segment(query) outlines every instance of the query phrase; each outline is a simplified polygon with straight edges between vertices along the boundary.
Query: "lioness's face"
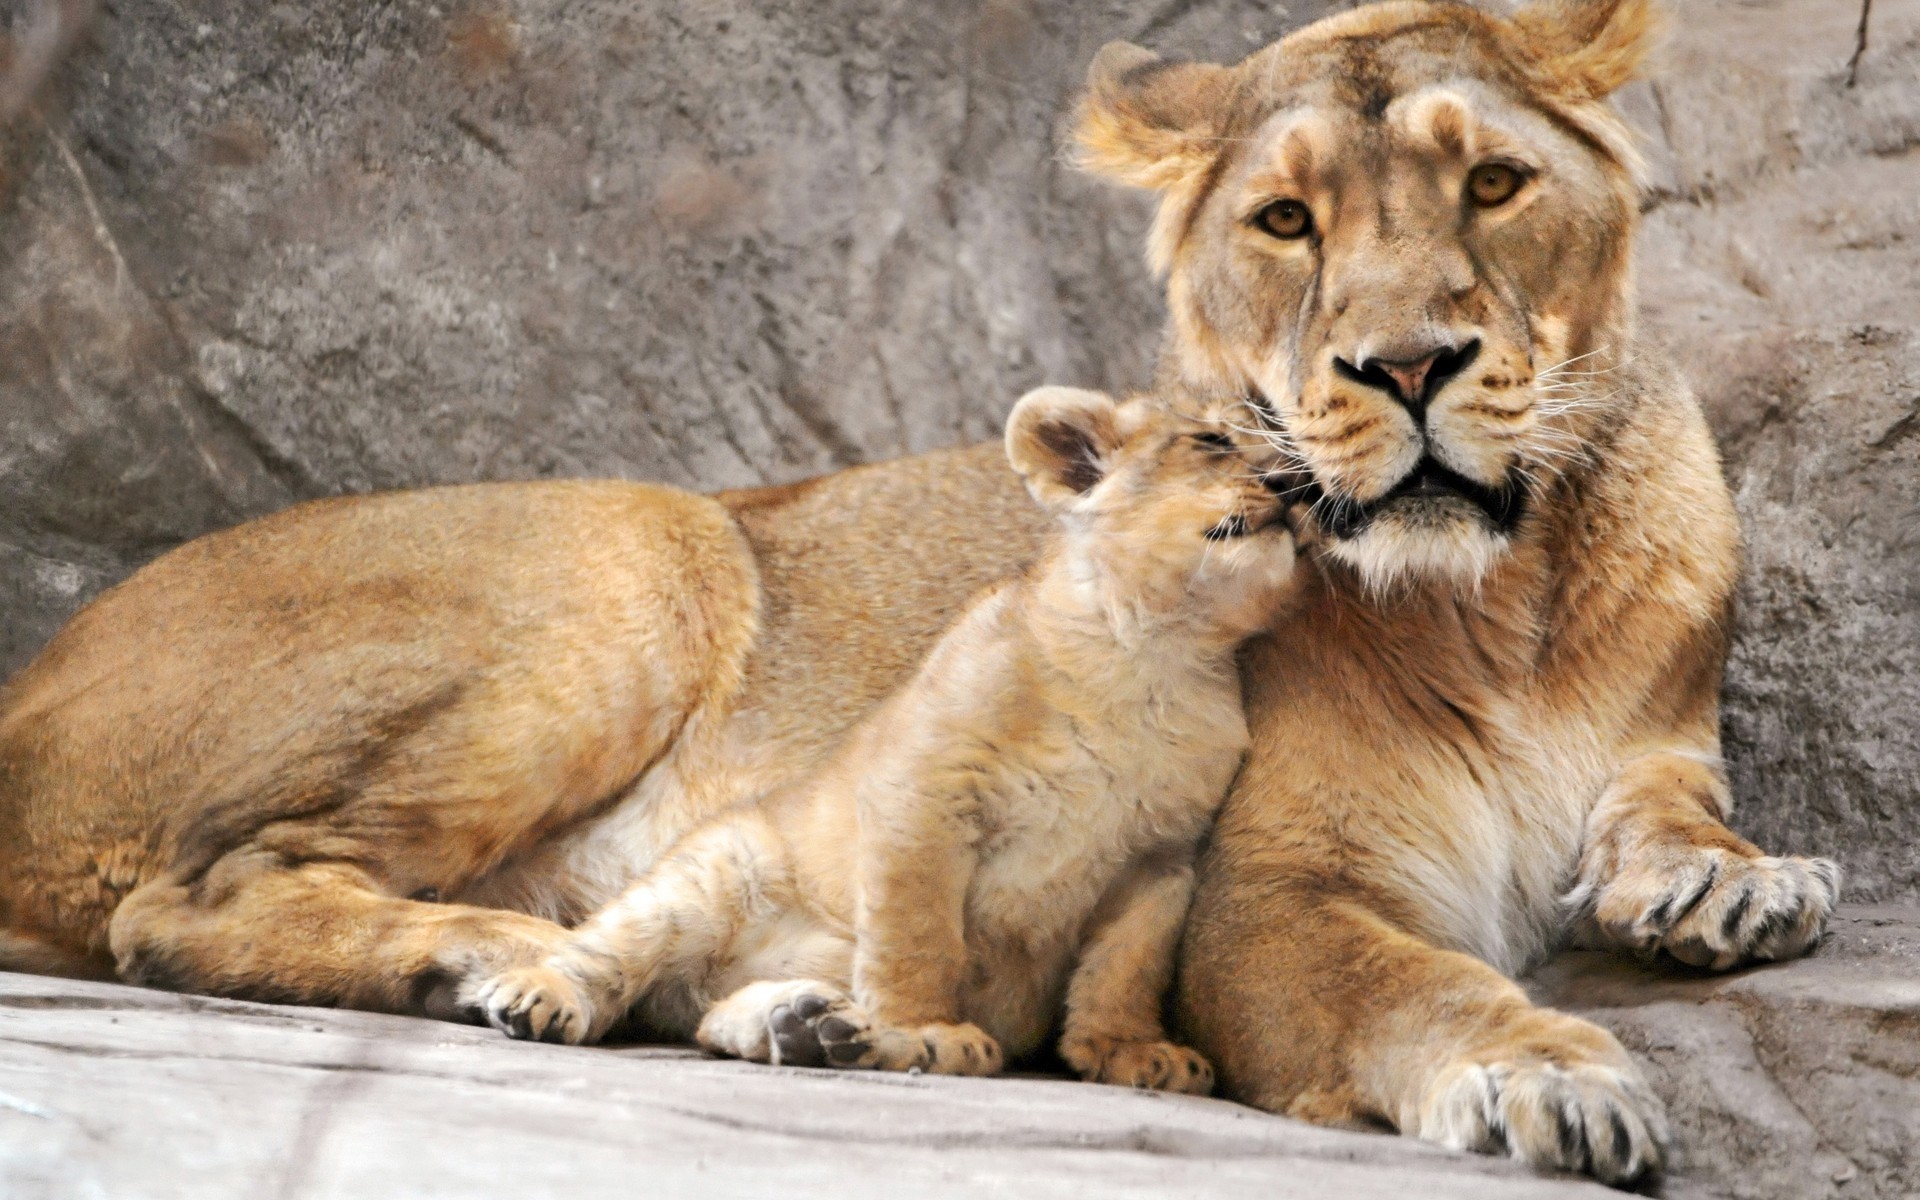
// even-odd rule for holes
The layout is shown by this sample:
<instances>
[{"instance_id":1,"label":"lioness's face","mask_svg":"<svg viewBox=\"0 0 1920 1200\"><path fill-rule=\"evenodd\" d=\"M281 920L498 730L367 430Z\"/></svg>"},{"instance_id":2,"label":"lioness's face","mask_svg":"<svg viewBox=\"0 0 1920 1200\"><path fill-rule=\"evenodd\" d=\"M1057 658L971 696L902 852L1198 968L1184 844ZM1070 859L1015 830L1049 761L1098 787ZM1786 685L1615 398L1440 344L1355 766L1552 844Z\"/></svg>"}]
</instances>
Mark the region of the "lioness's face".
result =
<instances>
[{"instance_id":1,"label":"lioness's face","mask_svg":"<svg viewBox=\"0 0 1920 1200\"><path fill-rule=\"evenodd\" d=\"M1407 573L1479 578L1511 541L1536 495L1581 451L1604 407L1604 381L1630 320L1628 257L1636 208L1627 132L1591 92L1570 100L1548 64L1521 50L1515 25L1453 6L1394 4L1359 10L1309 27L1235 68L1170 66L1136 51L1106 52L1081 129L1096 168L1116 145L1115 120L1146 121L1162 140L1120 147L1160 173L1145 181L1166 191L1152 253L1168 276L1171 370L1194 386L1247 394L1282 452L1311 477L1312 516L1333 552L1378 584Z\"/></svg>"}]
</instances>

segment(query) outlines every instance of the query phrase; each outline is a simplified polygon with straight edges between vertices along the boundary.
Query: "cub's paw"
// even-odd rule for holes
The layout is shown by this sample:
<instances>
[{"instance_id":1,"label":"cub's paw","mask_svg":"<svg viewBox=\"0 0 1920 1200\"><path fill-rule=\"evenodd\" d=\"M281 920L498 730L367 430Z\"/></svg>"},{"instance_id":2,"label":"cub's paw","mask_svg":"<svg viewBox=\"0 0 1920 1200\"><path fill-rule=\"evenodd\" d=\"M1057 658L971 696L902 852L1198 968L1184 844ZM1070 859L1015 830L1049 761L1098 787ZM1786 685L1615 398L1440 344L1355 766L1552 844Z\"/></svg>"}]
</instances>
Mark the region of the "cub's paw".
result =
<instances>
[{"instance_id":1,"label":"cub's paw","mask_svg":"<svg viewBox=\"0 0 1920 1200\"><path fill-rule=\"evenodd\" d=\"M1586 1062L1563 1065L1534 1061L1460 1062L1443 1071L1427 1094L1410 1133L1457 1150L1503 1153L1532 1166L1587 1173L1614 1186L1629 1186L1660 1170L1669 1153L1670 1139L1662 1105L1634 1068Z\"/></svg>"},{"instance_id":2,"label":"cub's paw","mask_svg":"<svg viewBox=\"0 0 1920 1200\"><path fill-rule=\"evenodd\" d=\"M709 1052L775 1065L852 1069L887 1068L897 1061L904 1070L923 1053L920 1041L906 1032L881 1028L842 989L818 980L765 981L745 986L709 1009L696 1032L695 1041Z\"/></svg>"},{"instance_id":3,"label":"cub's paw","mask_svg":"<svg viewBox=\"0 0 1920 1200\"><path fill-rule=\"evenodd\" d=\"M1060 1049L1063 1058L1086 1081L1199 1095L1208 1094L1214 1085L1214 1071L1206 1058L1186 1047L1165 1041L1124 1041L1098 1036L1063 1038Z\"/></svg>"},{"instance_id":4,"label":"cub's paw","mask_svg":"<svg viewBox=\"0 0 1920 1200\"><path fill-rule=\"evenodd\" d=\"M1809 951L1821 940L1839 895L1840 868L1829 859L1791 857L1747 857L1722 848L1703 848L1626 865L1620 874L1592 891L1591 919L1609 941L1643 951L1661 950L1690 965L1723 970L1753 961L1793 958Z\"/></svg>"},{"instance_id":5,"label":"cub's paw","mask_svg":"<svg viewBox=\"0 0 1920 1200\"><path fill-rule=\"evenodd\" d=\"M999 1073L1003 1066L1003 1053L997 1040L972 1023L945 1024L922 1025L915 1031L921 1043L921 1052L911 1064L934 1074L991 1075Z\"/></svg>"},{"instance_id":6,"label":"cub's paw","mask_svg":"<svg viewBox=\"0 0 1920 1200\"><path fill-rule=\"evenodd\" d=\"M602 1031L596 1028L596 1008L583 990L563 973L546 967L521 967L501 973L481 985L477 994L489 1025L513 1038L577 1045L597 1038Z\"/></svg>"}]
</instances>

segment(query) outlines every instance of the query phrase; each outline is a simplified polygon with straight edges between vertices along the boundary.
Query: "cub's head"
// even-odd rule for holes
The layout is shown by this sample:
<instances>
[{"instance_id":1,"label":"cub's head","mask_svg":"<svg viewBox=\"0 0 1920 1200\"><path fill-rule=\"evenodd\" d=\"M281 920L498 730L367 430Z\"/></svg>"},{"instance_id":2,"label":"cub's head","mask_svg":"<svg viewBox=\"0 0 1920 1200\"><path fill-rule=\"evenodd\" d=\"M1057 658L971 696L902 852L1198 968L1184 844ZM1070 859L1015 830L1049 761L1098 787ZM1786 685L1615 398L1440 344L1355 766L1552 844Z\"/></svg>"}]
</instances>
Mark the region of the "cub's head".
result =
<instances>
[{"instance_id":1,"label":"cub's head","mask_svg":"<svg viewBox=\"0 0 1920 1200\"><path fill-rule=\"evenodd\" d=\"M1222 422L1177 414L1165 405L1142 398L1118 403L1103 392L1044 386L1025 395L1009 416L1006 433L1007 455L1035 498L1064 521L1069 552L1113 594L1145 610L1189 609L1244 633L1262 628L1294 568L1295 550L1275 476L1261 470L1254 460L1270 458L1261 446L1251 460Z\"/></svg>"},{"instance_id":2,"label":"cub's head","mask_svg":"<svg viewBox=\"0 0 1920 1200\"><path fill-rule=\"evenodd\" d=\"M1125 43L1108 46L1094 62L1077 132L1085 167L1162 194L1148 256L1167 281L1171 324L1163 375L1197 390L1248 396L1278 449L1312 477L1313 520L1336 556L1377 586L1404 575L1479 579L1563 472L1586 459L1620 397L1608 377L1625 359L1631 334L1630 251L1637 211L1636 157L1629 131L1604 101L1640 64L1656 23L1648 0L1543 0L1507 19L1459 3L1411 1L1367 6L1311 24L1235 66L1167 62Z\"/></svg>"}]
</instances>

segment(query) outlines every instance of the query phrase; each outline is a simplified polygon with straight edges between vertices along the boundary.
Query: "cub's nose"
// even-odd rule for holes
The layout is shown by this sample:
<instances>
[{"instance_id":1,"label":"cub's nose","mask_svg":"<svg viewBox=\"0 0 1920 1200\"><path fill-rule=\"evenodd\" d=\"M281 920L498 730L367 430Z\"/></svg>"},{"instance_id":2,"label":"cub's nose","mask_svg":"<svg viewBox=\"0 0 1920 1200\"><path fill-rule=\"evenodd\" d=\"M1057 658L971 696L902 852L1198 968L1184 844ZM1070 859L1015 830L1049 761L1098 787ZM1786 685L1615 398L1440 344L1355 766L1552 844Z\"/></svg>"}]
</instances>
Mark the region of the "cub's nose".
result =
<instances>
[{"instance_id":1,"label":"cub's nose","mask_svg":"<svg viewBox=\"0 0 1920 1200\"><path fill-rule=\"evenodd\" d=\"M1418 419L1422 417L1429 402L1449 380L1467 367L1477 355L1481 343L1476 339L1459 346L1446 345L1433 348L1412 357L1400 358L1370 357L1353 364L1336 357L1334 366L1338 372L1351 379L1385 391L1405 407Z\"/></svg>"}]
</instances>

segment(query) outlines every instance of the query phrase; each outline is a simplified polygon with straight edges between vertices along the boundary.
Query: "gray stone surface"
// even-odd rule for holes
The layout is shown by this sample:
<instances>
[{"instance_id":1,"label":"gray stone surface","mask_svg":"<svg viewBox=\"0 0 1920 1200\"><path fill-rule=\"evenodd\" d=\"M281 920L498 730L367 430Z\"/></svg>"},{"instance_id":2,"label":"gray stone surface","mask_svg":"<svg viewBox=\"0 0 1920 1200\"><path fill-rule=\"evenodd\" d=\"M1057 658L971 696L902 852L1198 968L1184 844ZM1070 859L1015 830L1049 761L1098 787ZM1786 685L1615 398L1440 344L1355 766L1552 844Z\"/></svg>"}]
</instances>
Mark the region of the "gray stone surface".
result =
<instances>
[{"instance_id":1,"label":"gray stone surface","mask_svg":"<svg viewBox=\"0 0 1920 1200\"><path fill-rule=\"evenodd\" d=\"M1811 959L1719 976L1663 962L1651 966L1596 952L1570 953L1547 965L1529 982L1536 999L1582 1014L1613 1030L1643 1064L1669 1109L1682 1153L1681 1167L1662 1192L1669 1197L1801 1200L1909 1196L1920 1192L1920 909L1849 905L1836 917L1830 938Z\"/></svg>"},{"instance_id":2,"label":"gray stone surface","mask_svg":"<svg viewBox=\"0 0 1920 1200\"><path fill-rule=\"evenodd\" d=\"M488 1030L376 1015L197 999L110 985L0 975L0 1194L12 1200L368 1200L446 1197L793 1197L1217 1197L1469 1200L1606 1197L1607 1189L1571 1178L1537 1176L1507 1161L1446 1153L1402 1138L1319 1129L1216 1100L1158 1095L1055 1079L957 1079L757 1067L667 1048L569 1048L512 1042Z\"/></svg>"},{"instance_id":3,"label":"gray stone surface","mask_svg":"<svg viewBox=\"0 0 1920 1200\"><path fill-rule=\"evenodd\" d=\"M0 1194L15 1200L76 1197L145 1200L513 1196L600 1197L1187 1196L1494 1200L1608 1195L1597 1185L1383 1135L1319 1129L1219 1101L1148 1094L1046 1078L976 1080L752 1067L666 1047L570 1048L511 1042L487 1030L385 1016L184 997L113 985L0 975ZM1684 1163L1658 1190L1672 1200L1878 1200L1920 1191L1920 910L1854 906L1840 914L1833 937L1813 959L1719 977L1583 952L1558 959L1531 981L1537 997L1582 1012L1615 1030L1647 1067L1680 1136Z\"/></svg>"}]
</instances>

